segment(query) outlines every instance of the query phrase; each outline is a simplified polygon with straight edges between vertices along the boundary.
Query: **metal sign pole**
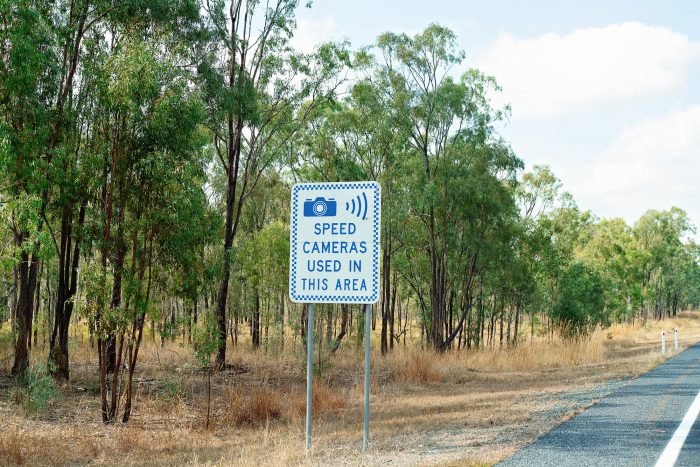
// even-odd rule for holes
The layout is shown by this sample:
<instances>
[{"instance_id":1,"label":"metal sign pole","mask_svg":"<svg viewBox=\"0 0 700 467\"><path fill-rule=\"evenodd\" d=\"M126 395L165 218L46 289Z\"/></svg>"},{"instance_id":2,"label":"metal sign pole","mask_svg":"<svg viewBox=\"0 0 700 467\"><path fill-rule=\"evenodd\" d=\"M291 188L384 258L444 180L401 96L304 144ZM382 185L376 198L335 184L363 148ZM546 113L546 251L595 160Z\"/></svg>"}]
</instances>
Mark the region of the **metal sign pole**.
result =
<instances>
[{"instance_id":1,"label":"metal sign pole","mask_svg":"<svg viewBox=\"0 0 700 467\"><path fill-rule=\"evenodd\" d=\"M311 409L312 403L312 389L313 343L313 308L314 306L312 302L307 305L307 372L306 417L306 454L308 457L311 447L311 417L312 413Z\"/></svg>"},{"instance_id":2,"label":"metal sign pole","mask_svg":"<svg viewBox=\"0 0 700 467\"><path fill-rule=\"evenodd\" d=\"M371 304L365 304L365 349L364 372L364 425L363 448L365 452L368 450L369 433L369 408L370 386L370 375L371 325Z\"/></svg>"}]
</instances>

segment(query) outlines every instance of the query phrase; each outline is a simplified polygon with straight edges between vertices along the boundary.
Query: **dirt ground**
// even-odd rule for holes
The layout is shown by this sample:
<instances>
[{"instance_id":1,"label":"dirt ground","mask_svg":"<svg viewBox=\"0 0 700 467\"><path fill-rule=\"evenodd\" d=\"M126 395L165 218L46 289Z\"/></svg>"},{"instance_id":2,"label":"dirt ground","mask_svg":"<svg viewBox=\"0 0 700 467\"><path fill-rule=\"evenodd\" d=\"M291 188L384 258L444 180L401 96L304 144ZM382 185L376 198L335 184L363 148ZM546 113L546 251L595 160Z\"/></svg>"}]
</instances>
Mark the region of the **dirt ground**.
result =
<instances>
[{"instance_id":1,"label":"dirt ground","mask_svg":"<svg viewBox=\"0 0 700 467\"><path fill-rule=\"evenodd\" d=\"M685 312L676 319L641 326L619 325L596 332L591 339L573 343L550 341L545 337L525 341L517 349L450 352L444 355L398 349L390 357L373 356L370 451L362 454L362 354L344 349L324 361L314 387L313 450L307 458L304 452L304 424L305 402L304 356L299 345L279 357L266 356L262 350L250 352L244 344L230 353L230 369L212 375L212 412L210 429L204 429L206 406L206 372L197 368L188 346L177 342L147 344L136 371L137 389L134 414L128 425L104 426L100 417L95 353L79 338L72 349L72 380L46 408L30 410L24 396L16 390L4 364L0 372L0 465L37 464L65 465L102 464L174 465L492 465L673 354L673 327L680 328L681 348L700 341L700 313ZM667 355L660 355L660 332L664 328L670 336ZM36 351L37 364L46 356Z\"/></svg>"}]
</instances>

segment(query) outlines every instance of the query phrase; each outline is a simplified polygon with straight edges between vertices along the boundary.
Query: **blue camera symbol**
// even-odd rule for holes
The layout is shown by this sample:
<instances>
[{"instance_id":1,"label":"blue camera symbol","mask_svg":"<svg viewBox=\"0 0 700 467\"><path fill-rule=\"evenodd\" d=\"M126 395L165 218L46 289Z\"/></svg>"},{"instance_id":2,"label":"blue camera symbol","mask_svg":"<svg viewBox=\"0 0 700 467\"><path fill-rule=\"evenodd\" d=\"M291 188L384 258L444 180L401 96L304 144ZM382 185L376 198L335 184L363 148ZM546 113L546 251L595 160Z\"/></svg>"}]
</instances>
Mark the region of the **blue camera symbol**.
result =
<instances>
[{"instance_id":1,"label":"blue camera symbol","mask_svg":"<svg viewBox=\"0 0 700 467\"><path fill-rule=\"evenodd\" d=\"M336 216L337 206L336 201L332 198L318 197L314 199L306 199L303 206L304 211L303 213L304 217L329 217Z\"/></svg>"}]
</instances>

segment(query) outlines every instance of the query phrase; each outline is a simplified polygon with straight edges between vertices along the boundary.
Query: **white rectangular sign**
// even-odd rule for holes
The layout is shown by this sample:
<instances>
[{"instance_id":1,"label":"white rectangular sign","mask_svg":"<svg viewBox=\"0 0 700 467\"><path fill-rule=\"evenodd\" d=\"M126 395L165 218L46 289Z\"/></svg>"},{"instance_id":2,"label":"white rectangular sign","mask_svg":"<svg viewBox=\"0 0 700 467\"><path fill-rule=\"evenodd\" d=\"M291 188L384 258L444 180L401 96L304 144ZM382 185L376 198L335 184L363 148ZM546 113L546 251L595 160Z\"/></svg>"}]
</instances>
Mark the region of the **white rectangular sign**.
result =
<instances>
[{"instance_id":1,"label":"white rectangular sign","mask_svg":"<svg viewBox=\"0 0 700 467\"><path fill-rule=\"evenodd\" d=\"M291 202L290 257L290 300L300 303L374 303L378 300L379 280L379 269L381 189L377 182L305 183L295 184L292 189Z\"/></svg>"}]
</instances>

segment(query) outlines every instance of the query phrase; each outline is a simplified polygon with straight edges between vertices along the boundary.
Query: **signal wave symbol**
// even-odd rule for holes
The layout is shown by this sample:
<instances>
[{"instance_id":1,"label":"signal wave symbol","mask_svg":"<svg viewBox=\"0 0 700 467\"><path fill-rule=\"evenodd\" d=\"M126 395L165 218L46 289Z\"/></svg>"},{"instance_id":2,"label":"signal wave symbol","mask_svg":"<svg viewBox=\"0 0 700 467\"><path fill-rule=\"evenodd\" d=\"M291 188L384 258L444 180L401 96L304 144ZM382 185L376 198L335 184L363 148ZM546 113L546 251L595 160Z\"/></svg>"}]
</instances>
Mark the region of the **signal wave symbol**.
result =
<instances>
[{"instance_id":1,"label":"signal wave symbol","mask_svg":"<svg viewBox=\"0 0 700 467\"><path fill-rule=\"evenodd\" d=\"M368 205L368 201L366 193L362 192L361 196L358 195L349 202L345 202L345 209L363 220L367 220Z\"/></svg>"}]
</instances>

